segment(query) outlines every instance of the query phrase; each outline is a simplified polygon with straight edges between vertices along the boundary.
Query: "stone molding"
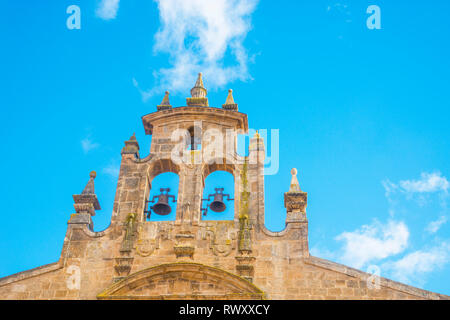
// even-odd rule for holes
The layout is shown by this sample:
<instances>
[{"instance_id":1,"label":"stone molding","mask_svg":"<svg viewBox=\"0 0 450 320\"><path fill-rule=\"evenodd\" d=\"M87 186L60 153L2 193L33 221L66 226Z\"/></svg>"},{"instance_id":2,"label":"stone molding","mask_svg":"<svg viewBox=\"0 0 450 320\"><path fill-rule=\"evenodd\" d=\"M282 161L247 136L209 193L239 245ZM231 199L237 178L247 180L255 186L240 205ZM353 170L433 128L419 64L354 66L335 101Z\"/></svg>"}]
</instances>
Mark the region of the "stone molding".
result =
<instances>
[{"instance_id":1,"label":"stone molding","mask_svg":"<svg viewBox=\"0 0 450 320\"><path fill-rule=\"evenodd\" d=\"M450 300L450 296L445 295L432 292L414 287L404 284L382 277L380 277L380 285L390 289L403 292L412 295L416 296L423 299L438 300ZM311 256L303 260L305 264L307 264L338 272L352 277L360 279L365 280L373 275L367 273L344 265L320 258Z\"/></svg>"},{"instance_id":2,"label":"stone molding","mask_svg":"<svg viewBox=\"0 0 450 320\"><path fill-rule=\"evenodd\" d=\"M218 268L196 263L182 262L176 263L164 264L142 270L132 274L125 278L115 283L96 296L100 300L146 299L233 299L264 299L265 295L263 291L247 280L239 276ZM192 281L198 285L198 289L192 288L193 292L157 294L155 295L135 294L141 292L153 282L161 282L161 279L168 279L172 282L179 280L183 282L188 281ZM200 293L200 288L202 283L208 284L216 283L217 287L207 294Z\"/></svg>"},{"instance_id":3,"label":"stone molding","mask_svg":"<svg viewBox=\"0 0 450 320\"><path fill-rule=\"evenodd\" d=\"M58 270L62 268L61 262L59 261L57 262L56 262L41 266L28 270L17 273L3 278L0 278L0 287L11 283L16 282L34 277L47 273L52 272Z\"/></svg>"}]
</instances>

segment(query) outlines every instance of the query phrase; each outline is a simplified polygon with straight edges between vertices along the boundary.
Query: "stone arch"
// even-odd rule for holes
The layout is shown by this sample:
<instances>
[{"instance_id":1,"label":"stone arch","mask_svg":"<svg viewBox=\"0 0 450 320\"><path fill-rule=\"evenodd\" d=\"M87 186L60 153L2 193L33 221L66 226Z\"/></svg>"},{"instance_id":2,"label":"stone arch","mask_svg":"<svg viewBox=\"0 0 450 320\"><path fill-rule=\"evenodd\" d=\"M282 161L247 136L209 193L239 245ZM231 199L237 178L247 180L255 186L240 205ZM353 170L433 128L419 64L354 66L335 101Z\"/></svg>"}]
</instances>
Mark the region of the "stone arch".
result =
<instances>
[{"instance_id":1,"label":"stone arch","mask_svg":"<svg viewBox=\"0 0 450 320\"><path fill-rule=\"evenodd\" d=\"M224 171L230 173L234 178L234 199L235 197L234 204L234 220L238 219L238 215L240 188L240 168L235 159L225 158L217 158L212 161L208 163L203 164L202 173L202 195L204 190L206 178L211 174L217 171Z\"/></svg>"},{"instance_id":2,"label":"stone arch","mask_svg":"<svg viewBox=\"0 0 450 320\"><path fill-rule=\"evenodd\" d=\"M179 175L180 171L180 169L179 165L175 164L171 159L155 159L149 166L147 171L147 175L149 180L149 183L158 175L162 173L170 172L175 173Z\"/></svg>"},{"instance_id":3,"label":"stone arch","mask_svg":"<svg viewBox=\"0 0 450 320\"><path fill-rule=\"evenodd\" d=\"M264 292L253 284L245 279L239 276L218 268L195 263L182 262L178 263L164 264L148 268L135 273L120 281L110 286L97 296L98 299L120 300L125 299L147 300L150 299L156 300L171 299L183 300L214 299L219 300L240 299L251 299L257 300L264 299Z\"/></svg>"},{"instance_id":4,"label":"stone arch","mask_svg":"<svg viewBox=\"0 0 450 320\"><path fill-rule=\"evenodd\" d=\"M170 159L154 159L149 165L147 169L147 181L148 187L145 193L145 199L148 200L152 189L152 182L158 175L170 172L178 175L178 182L179 184L181 179L180 174L180 166L176 164ZM177 194L176 193L176 198L179 199L179 194ZM143 215L143 219L145 222L145 215ZM178 185L178 193L179 193L180 189ZM146 208L143 210L147 210L147 206L143 206ZM178 212L178 204L176 209Z\"/></svg>"}]
</instances>

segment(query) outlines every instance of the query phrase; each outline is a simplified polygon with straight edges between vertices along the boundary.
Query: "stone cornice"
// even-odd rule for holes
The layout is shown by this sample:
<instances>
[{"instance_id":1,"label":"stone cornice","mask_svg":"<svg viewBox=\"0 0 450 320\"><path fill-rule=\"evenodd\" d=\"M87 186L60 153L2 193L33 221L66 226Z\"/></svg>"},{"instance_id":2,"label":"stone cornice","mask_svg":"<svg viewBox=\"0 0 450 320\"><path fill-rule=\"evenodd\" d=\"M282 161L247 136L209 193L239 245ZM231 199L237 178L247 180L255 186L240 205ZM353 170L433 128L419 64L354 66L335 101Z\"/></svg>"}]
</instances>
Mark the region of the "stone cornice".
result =
<instances>
[{"instance_id":1,"label":"stone cornice","mask_svg":"<svg viewBox=\"0 0 450 320\"><path fill-rule=\"evenodd\" d=\"M59 260L58 262L56 262L37 267L32 269L13 274L6 277L0 278L0 287L11 283L16 282L27 279L44 274L50 272L63 268Z\"/></svg>"},{"instance_id":2,"label":"stone cornice","mask_svg":"<svg viewBox=\"0 0 450 320\"><path fill-rule=\"evenodd\" d=\"M450 300L450 296L445 295L432 292L414 287L391 280L386 278L380 277L380 286L398 291L415 296L419 298L433 300ZM303 260L305 264L307 264L348 275L348 276L360 279L365 280L373 275L367 273L344 265L320 258L311 256Z\"/></svg>"},{"instance_id":3,"label":"stone cornice","mask_svg":"<svg viewBox=\"0 0 450 320\"><path fill-rule=\"evenodd\" d=\"M219 118L221 124L227 124L231 127L242 130L247 133L248 129L248 119L246 114L234 111L230 111L222 109L210 107L179 107L170 109L159 111L145 115L142 119L146 134L151 135L153 130L153 127L155 123L163 124L175 122L186 121L186 116L190 116L197 120L209 121L214 122Z\"/></svg>"}]
</instances>

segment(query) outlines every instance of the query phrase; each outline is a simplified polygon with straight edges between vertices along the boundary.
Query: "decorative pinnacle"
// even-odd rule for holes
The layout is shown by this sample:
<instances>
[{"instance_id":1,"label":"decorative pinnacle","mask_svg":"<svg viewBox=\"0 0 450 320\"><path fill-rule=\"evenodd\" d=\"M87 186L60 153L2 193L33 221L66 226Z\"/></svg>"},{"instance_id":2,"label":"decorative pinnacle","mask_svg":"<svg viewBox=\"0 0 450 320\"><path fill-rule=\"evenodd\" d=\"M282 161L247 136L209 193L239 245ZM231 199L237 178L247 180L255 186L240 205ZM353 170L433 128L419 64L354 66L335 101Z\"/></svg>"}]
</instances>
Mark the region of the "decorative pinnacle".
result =
<instances>
[{"instance_id":1,"label":"decorative pinnacle","mask_svg":"<svg viewBox=\"0 0 450 320\"><path fill-rule=\"evenodd\" d=\"M81 194L77 195L73 195L74 202L74 206L77 213L88 213L92 216L94 216L96 210L101 210L100 205L96 196L95 193L94 179L96 178L96 171L91 171L89 175L90 177L89 181L84 189Z\"/></svg>"},{"instance_id":2,"label":"decorative pinnacle","mask_svg":"<svg viewBox=\"0 0 450 320\"><path fill-rule=\"evenodd\" d=\"M300 187L299 184L298 180L297 175L298 172L296 168L293 168L291 171L291 173L292 177L290 186L289 193L295 193L302 192Z\"/></svg>"},{"instance_id":3,"label":"decorative pinnacle","mask_svg":"<svg viewBox=\"0 0 450 320\"><path fill-rule=\"evenodd\" d=\"M208 99L207 97L206 99L207 92L206 88L204 86L202 78L202 73L198 73L198 77L194 87L191 90L191 97L187 98L186 101L188 106L200 106L207 107L209 106Z\"/></svg>"},{"instance_id":4,"label":"decorative pinnacle","mask_svg":"<svg viewBox=\"0 0 450 320\"><path fill-rule=\"evenodd\" d=\"M232 95L233 90L231 89L228 90L228 95L226 101L224 105L222 105L222 108L228 110L237 111L238 109L238 105L234 102L233 93Z\"/></svg>"},{"instance_id":5,"label":"decorative pinnacle","mask_svg":"<svg viewBox=\"0 0 450 320\"><path fill-rule=\"evenodd\" d=\"M170 105L169 98L169 91L165 91L165 95L160 105Z\"/></svg>"},{"instance_id":6,"label":"decorative pinnacle","mask_svg":"<svg viewBox=\"0 0 450 320\"><path fill-rule=\"evenodd\" d=\"M121 154L138 154L139 150L139 144L135 135L135 133L133 133L133 134L128 141L125 141L125 146L122 150Z\"/></svg>"},{"instance_id":7,"label":"decorative pinnacle","mask_svg":"<svg viewBox=\"0 0 450 320\"><path fill-rule=\"evenodd\" d=\"M202 79L202 75L201 71L198 75L197 81L196 82L195 87L200 87L204 88L203 82Z\"/></svg>"},{"instance_id":8,"label":"decorative pinnacle","mask_svg":"<svg viewBox=\"0 0 450 320\"><path fill-rule=\"evenodd\" d=\"M158 111L162 110L166 110L172 108L171 104L170 106L169 95L169 91L167 91L166 90L165 95L160 105L157 106L157 109Z\"/></svg>"},{"instance_id":9,"label":"decorative pinnacle","mask_svg":"<svg viewBox=\"0 0 450 320\"><path fill-rule=\"evenodd\" d=\"M199 73L198 76L197 80L194 87L191 90L191 96L194 98L205 98L207 94L207 91L205 87L204 86L202 78L202 73Z\"/></svg>"},{"instance_id":10,"label":"decorative pinnacle","mask_svg":"<svg viewBox=\"0 0 450 320\"><path fill-rule=\"evenodd\" d=\"M226 100L225 105L228 105L235 104L232 93L233 92L232 89L229 89L228 91L228 95Z\"/></svg>"},{"instance_id":11,"label":"decorative pinnacle","mask_svg":"<svg viewBox=\"0 0 450 320\"><path fill-rule=\"evenodd\" d=\"M96 176L96 172L95 171L91 171L90 174L90 179L87 184L82 193L82 195L87 194L95 194L94 180Z\"/></svg>"}]
</instances>

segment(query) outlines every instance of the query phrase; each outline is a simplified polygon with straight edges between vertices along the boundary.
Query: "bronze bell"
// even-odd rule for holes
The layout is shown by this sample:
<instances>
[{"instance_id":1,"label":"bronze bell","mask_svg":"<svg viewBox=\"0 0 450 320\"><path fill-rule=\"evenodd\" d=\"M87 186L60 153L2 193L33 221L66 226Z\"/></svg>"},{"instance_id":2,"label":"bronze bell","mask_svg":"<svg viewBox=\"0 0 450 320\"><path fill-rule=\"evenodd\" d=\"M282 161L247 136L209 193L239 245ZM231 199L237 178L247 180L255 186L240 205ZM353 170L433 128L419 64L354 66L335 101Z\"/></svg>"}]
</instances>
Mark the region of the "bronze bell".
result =
<instances>
[{"instance_id":1,"label":"bronze bell","mask_svg":"<svg viewBox=\"0 0 450 320\"><path fill-rule=\"evenodd\" d=\"M210 209L215 212L222 212L226 210L226 206L224 202L223 201L224 193L223 195L224 188L216 188L216 193L212 195L214 198L213 202L209 205Z\"/></svg>"},{"instance_id":2,"label":"bronze bell","mask_svg":"<svg viewBox=\"0 0 450 320\"><path fill-rule=\"evenodd\" d=\"M160 215L167 215L171 213L171 208L168 203L169 199L172 198L174 203L175 202L176 202L175 196L169 194L170 190L170 188L161 188L160 190L161 194L159 195L154 196L152 200L150 201L146 201L149 202L154 203L156 198L158 198L158 199L157 203L153 206L150 207L148 211L144 211L149 215L146 217L150 218L150 214L152 210L157 214Z\"/></svg>"},{"instance_id":3,"label":"bronze bell","mask_svg":"<svg viewBox=\"0 0 450 320\"><path fill-rule=\"evenodd\" d=\"M206 216L208 207L213 211L218 213L223 212L226 210L226 206L224 202L224 197L227 197L228 202L235 199L230 199L230 195L228 194L223 194L224 188L215 188L215 192L214 194L210 194L207 199L202 199L202 201L209 201L211 197L213 197L213 201L205 208L200 209L205 213L202 213Z\"/></svg>"}]
</instances>

